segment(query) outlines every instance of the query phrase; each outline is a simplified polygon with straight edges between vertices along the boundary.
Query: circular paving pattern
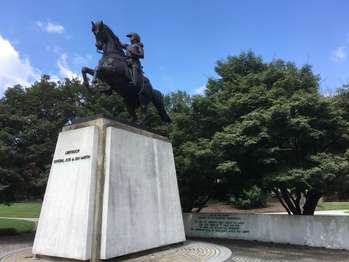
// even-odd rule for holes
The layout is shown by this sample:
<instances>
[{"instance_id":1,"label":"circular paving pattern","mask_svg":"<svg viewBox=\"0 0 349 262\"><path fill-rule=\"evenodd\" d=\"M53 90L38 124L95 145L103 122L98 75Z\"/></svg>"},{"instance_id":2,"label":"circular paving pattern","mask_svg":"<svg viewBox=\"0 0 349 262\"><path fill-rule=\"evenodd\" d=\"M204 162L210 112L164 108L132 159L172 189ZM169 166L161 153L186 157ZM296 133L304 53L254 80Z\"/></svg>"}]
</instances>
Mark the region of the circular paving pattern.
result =
<instances>
[{"instance_id":1,"label":"circular paving pattern","mask_svg":"<svg viewBox=\"0 0 349 262\"><path fill-rule=\"evenodd\" d=\"M193 241L187 241L183 246L172 248L158 252L154 252L150 254L144 255L138 257L130 258L117 259L117 261L140 262L208 262L221 262L225 261L230 258L231 254L231 250L223 246L218 245L209 243ZM30 262L34 260L31 257L31 248L28 248L24 250L18 250L18 252L14 252L6 256L0 260L2 262L18 262L23 261ZM41 261L39 262L58 261L44 257L33 261ZM68 260L62 260L65 261L70 261Z\"/></svg>"},{"instance_id":2,"label":"circular paving pattern","mask_svg":"<svg viewBox=\"0 0 349 262\"><path fill-rule=\"evenodd\" d=\"M140 257L132 259L126 260L124 261L135 262L151 261L168 262L172 261L193 262L199 261L201 262L205 261L210 262L219 262L226 261L231 255L231 251L226 247L214 244L202 242L188 242L184 246L171 249L163 251Z\"/></svg>"},{"instance_id":3,"label":"circular paving pattern","mask_svg":"<svg viewBox=\"0 0 349 262\"><path fill-rule=\"evenodd\" d=\"M349 252L341 250L331 250L323 248L313 248L297 246L262 243L247 241L219 240L211 240L204 242L206 240L192 241L188 241L181 245L174 246L147 252L142 254L135 254L131 256L117 258L109 261L120 262L118 261L137 262L224 262L296 262L327 262L331 261L342 262L349 262ZM73 261L66 259L57 259L41 257L37 260L33 260L31 254L31 248L24 248L7 253L3 259L0 258L0 262L32 262Z\"/></svg>"}]
</instances>

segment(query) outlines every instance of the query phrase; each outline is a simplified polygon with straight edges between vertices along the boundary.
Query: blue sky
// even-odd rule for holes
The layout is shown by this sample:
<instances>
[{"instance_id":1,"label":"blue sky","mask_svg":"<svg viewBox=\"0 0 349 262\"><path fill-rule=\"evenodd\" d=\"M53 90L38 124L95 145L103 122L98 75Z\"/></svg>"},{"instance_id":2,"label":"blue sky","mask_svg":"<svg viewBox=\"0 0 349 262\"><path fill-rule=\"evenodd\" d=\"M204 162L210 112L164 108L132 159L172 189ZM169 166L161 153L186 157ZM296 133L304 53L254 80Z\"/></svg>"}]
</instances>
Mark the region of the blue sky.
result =
<instances>
[{"instance_id":1,"label":"blue sky","mask_svg":"<svg viewBox=\"0 0 349 262\"><path fill-rule=\"evenodd\" d=\"M349 82L349 18L348 14L349 2L344 0L292 0L287 1L273 0L264 1L254 0L236 1L228 0L206 1L202 0L150 1L142 1L110 0L106 1L68 0L53 1L29 0L23 1L12 0L3 2L0 14L0 97L7 86L17 83L28 84L44 73L52 75L56 79L78 75L83 65L94 67L100 56L95 50L93 36L90 30L90 20L103 20L126 43L126 32L139 32L145 47L145 58L143 62L145 73L151 80L154 87L166 93L180 89L193 94L202 88L209 77L215 77L214 68L216 61L230 55L237 55L242 51L251 50L268 61L278 57L295 63L300 66L306 63L312 64L314 72L321 75L321 87L323 93L333 93L337 87Z\"/></svg>"}]
</instances>

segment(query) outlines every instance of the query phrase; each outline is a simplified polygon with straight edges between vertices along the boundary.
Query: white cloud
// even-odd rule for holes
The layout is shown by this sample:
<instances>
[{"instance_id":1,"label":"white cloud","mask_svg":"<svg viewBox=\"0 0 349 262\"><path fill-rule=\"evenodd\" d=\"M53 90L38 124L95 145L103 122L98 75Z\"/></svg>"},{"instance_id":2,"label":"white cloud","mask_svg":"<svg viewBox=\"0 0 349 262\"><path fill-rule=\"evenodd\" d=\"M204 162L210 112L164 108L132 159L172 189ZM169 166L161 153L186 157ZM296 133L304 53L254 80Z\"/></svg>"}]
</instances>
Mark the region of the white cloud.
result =
<instances>
[{"instance_id":1,"label":"white cloud","mask_svg":"<svg viewBox=\"0 0 349 262\"><path fill-rule=\"evenodd\" d=\"M199 95L203 95L206 88L206 85L203 85L201 86L194 91L194 94Z\"/></svg>"},{"instance_id":2,"label":"white cloud","mask_svg":"<svg viewBox=\"0 0 349 262\"><path fill-rule=\"evenodd\" d=\"M61 25L57 23L55 23L48 21L49 22L36 21L35 24L41 29L49 33L55 33L62 34L64 31L64 27Z\"/></svg>"},{"instance_id":3,"label":"white cloud","mask_svg":"<svg viewBox=\"0 0 349 262\"><path fill-rule=\"evenodd\" d=\"M46 45L45 47L47 51L53 52L54 54L59 55L62 53L63 53L63 49L61 47L54 45L55 46L50 45Z\"/></svg>"},{"instance_id":4,"label":"white cloud","mask_svg":"<svg viewBox=\"0 0 349 262\"><path fill-rule=\"evenodd\" d=\"M336 62L340 62L344 60L346 58L347 54L345 47L341 46L342 47L338 47L333 53L331 57L332 60Z\"/></svg>"},{"instance_id":5,"label":"white cloud","mask_svg":"<svg viewBox=\"0 0 349 262\"><path fill-rule=\"evenodd\" d=\"M78 55L80 54L75 54L73 57L72 61L74 65L79 66L84 66L88 65L89 62L92 58L92 56L88 54L86 56Z\"/></svg>"},{"instance_id":6,"label":"white cloud","mask_svg":"<svg viewBox=\"0 0 349 262\"><path fill-rule=\"evenodd\" d=\"M22 58L12 44L8 40L4 38L0 35L0 89L0 95L7 87L19 84L25 86L29 85L36 80L40 78L40 71L32 66L28 58Z\"/></svg>"},{"instance_id":7,"label":"white cloud","mask_svg":"<svg viewBox=\"0 0 349 262\"><path fill-rule=\"evenodd\" d=\"M59 75L64 78L82 78L77 74L75 73L71 70L69 65L68 64L68 57L66 53L62 53L64 54L61 54L57 62L57 65L59 69Z\"/></svg>"},{"instance_id":8,"label":"white cloud","mask_svg":"<svg viewBox=\"0 0 349 262\"><path fill-rule=\"evenodd\" d=\"M57 75L53 74L49 74L50 78L50 81L57 82L61 81L61 80Z\"/></svg>"}]
</instances>

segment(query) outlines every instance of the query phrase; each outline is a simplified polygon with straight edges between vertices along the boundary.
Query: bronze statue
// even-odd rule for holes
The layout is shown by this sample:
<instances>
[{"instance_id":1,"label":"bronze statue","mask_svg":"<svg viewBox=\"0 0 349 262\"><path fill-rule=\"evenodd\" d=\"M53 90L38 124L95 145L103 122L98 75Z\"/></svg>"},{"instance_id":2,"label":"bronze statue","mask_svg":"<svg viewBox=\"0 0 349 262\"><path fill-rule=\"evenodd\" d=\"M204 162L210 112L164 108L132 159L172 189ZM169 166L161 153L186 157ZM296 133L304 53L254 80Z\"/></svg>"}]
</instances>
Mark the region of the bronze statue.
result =
<instances>
[{"instance_id":1,"label":"bronze statue","mask_svg":"<svg viewBox=\"0 0 349 262\"><path fill-rule=\"evenodd\" d=\"M153 88L148 78L143 75L141 63L138 61L144 57L143 44L141 43L139 35L135 33L131 33L127 35L131 41L131 45L122 44L118 38L107 25L101 21L96 23L92 22L92 31L95 36L96 42L95 44L98 52L102 53L102 57L99 61L95 69L84 67L82 68L83 82L86 87L89 88L89 80L87 74L93 75L92 83L95 84L98 79L109 85L110 89L105 91L106 94L111 94L114 89L117 92L123 97L128 110L134 122L138 119L135 110L140 107L144 117L141 123L145 121L147 114L147 109L150 102L152 102L157 110L163 122L172 122L165 110L164 105L163 96L160 91Z\"/></svg>"},{"instance_id":2,"label":"bronze statue","mask_svg":"<svg viewBox=\"0 0 349 262\"><path fill-rule=\"evenodd\" d=\"M142 42L141 44L140 37L137 33L130 33L126 36L130 38L131 45L124 44L123 46L126 50L126 56L130 58L127 60L130 64L132 69L131 73L132 79L131 83L134 85L137 85L137 80L142 73L142 68L141 64L139 60L144 58L144 52L143 48L144 46Z\"/></svg>"}]
</instances>

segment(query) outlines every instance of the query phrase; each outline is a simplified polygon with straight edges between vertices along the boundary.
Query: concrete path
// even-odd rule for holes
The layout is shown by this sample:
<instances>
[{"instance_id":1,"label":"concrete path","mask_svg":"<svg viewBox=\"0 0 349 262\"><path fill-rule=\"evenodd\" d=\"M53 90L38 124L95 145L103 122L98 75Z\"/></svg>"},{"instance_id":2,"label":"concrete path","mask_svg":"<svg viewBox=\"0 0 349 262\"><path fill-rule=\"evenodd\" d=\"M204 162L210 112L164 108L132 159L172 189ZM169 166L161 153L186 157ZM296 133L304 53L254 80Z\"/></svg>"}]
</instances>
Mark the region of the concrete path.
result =
<instances>
[{"instance_id":1,"label":"concrete path","mask_svg":"<svg viewBox=\"0 0 349 262\"><path fill-rule=\"evenodd\" d=\"M30 233L27 233L18 235L10 236L0 236L0 262L2 257L8 255L17 250L21 250L25 248L31 247L34 239L34 232ZM29 221L34 223L34 230L36 229L38 221L38 218L29 218L7 217L0 217L0 219L5 219L22 220Z\"/></svg>"},{"instance_id":2,"label":"concrete path","mask_svg":"<svg viewBox=\"0 0 349 262\"><path fill-rule=\"evenodd\" d=\"M29 233L12 236L1 236L0 239L0 260L1 262L1 258L12 253L13 252L17 250L22 250L23 248L27 248L32 246L34 238L34 231L33 233Z\"/></svg>"},{"instance_id":3,"label":"concrete path","mask_svg":"<svg viewBox=\"0 0 349 262\"><path fill-rule=\"evenodd\" d=\"M117 258L109 261L145 262L290 262L328 262L332 261L341 262L349 262L349 252L341 250L334 250L322 248L312 248L300 246L287 245L264 243L252 241L232 240L204 239L193 239L180 246L172 247L146 253ZM31 253L31 248L21 249L17 252L13 252L7 256L0 260L2 262L32 262ZM40 258L36 261L41 262L58 261L49 258ZM59 261L70 261L67 258ZM3 248L0 244L0 250Z\"/></svg>"},{"instance_id":4,"label":"concrete path","mask_svg":"<svg viewBox=\"0 0 349 262\"><path fill-rule=\"evenodd\" d=\"M349 213L344 213L347 211L349 211L349 210L327 210L325 211L315 211L315 215L321 215L338 216L349 216ZM266 214L281 214L288 215L288 213L286 212L272 212L270 213L263 213Z\"/></svg>"},{"instance_id":5,"label":"concrete path","mask_svg":"<svg viewBox=\"0 0 349 262\"><path fill-rule=\"evenodd\" d=\"M240 262L302 262L349 262L349 251L325 249L326 248L313 248L301 246L265 243L253 241L233 240L210 240L219 245L222 245L230 249L232 253L232 255L229 261Z\"/></svg>"},{"instance_id":6,"label":"concrete path","mask_svg":"<svg viewBox=\"0 0 349 262\"><path fill-rule=\"evenodd\" d=\"M0 219L10 219L19 220L23 220L30 221L36 223L38 222L39 218L28 218L12 217L0 217Z\"/></svg>"},{"instance_id":7,"label":"concrete path","mask_svg":"<svg viewBox=\"0 0 349 262\"><path fill-rule=\"evenodd\" d=\"M347 211L349 212L349 210L325 210L327 211L315 211L315 215L336 215L345 216L349 216L349 213L344 213Z\"/></svg>"}]
</instances>

